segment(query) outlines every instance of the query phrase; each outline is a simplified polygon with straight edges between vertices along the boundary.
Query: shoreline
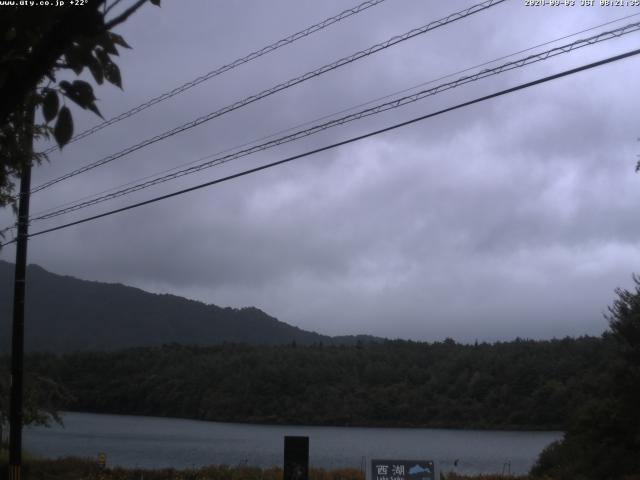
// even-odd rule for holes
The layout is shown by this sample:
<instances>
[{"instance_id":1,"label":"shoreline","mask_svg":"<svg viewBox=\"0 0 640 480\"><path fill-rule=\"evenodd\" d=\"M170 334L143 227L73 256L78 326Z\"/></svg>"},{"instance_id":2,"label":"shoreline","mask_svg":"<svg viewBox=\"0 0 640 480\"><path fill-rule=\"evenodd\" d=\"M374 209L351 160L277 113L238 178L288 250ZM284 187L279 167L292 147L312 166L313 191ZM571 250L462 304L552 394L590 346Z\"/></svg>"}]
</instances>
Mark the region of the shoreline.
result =
<instances>
[{"instance_id":1,"label":"shoreline","mask_svg":"<svg viewBox=\"0 0 640 480\"><path fill-rule=\"evenodd\" d=\"M511 425L489 426L482 426L476 425L466 426L427 424L411 424L379 422L373 422L346 424L339 424L304 422L294 423L287 421L262 422L250 419L245 421L208 419L195 417L181 417L156 415L136 413L119 413L102 411L74 410L64 410L59 413L63 416L67 413L78 414L92 414L147 418L154 418L172 420L180 420L221 424L254 426L259 427L316 427L339 428L384 429L393 429L398 430L402 429L413 430L423 429L428 430L495 432L532 432L564 434L564 429L549 426Z\"/></svg>"}]
</instances>

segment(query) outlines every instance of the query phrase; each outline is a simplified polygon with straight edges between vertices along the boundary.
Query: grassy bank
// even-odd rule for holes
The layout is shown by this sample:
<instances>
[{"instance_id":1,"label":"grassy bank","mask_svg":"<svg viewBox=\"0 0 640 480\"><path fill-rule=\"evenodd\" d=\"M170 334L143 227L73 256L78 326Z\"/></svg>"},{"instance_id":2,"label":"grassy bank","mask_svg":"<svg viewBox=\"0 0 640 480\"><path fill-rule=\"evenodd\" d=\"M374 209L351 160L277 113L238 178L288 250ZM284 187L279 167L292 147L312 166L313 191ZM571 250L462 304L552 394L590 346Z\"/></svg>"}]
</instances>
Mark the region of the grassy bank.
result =
<instances>
[{"instance_id":1,"label":"grassy bank","mask_svg":"<svg viewBox=\"0 0 640 480\"><path fill-rule=\"evenodd\" d=\"M100 468L95 460L69 457L58 459L30 459L24 463L23 480L206 480L282 480L283 473L281 468L272 468L264 469L253 467L210 466L201 468L180 470L172 469L148 469ZM309 480L365 480L361 471L357 469L337 469L329 470L317 468L310 468ZM464 476L453 474L447 474L445 480L529 480L527 476L519 477L494 475ZM6 452L1 452L0 457L0 479L7 478L7 459Z\"/></svg>"}]
</instances>

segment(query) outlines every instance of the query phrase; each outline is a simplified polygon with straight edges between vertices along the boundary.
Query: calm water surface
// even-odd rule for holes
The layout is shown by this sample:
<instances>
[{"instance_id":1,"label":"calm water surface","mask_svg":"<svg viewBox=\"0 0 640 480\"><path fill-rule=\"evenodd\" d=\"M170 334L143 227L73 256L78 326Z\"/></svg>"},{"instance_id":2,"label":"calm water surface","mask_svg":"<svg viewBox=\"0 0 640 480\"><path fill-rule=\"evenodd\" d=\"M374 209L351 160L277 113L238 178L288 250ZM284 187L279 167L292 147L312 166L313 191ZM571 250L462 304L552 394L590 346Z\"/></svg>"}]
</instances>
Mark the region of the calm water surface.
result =
<instances>
[{"instance_id":1,"label":"calm water surface","mask_svg":"<svg viewBox=\"0 0 640 480\"><path fill-rule=\"evenodd\" d=\"M442 471L454 470L467 473L501 473L509 461L511 473L525 473L533 464L537 456L544 447L561 437L561 432L472 431L464 430L375 428L283 426L274 426L221 423L164 418L76 413L64 413L64 427L56 426L51 428L29 427L24 430L24 445L29 452L48 457L73 456L94 457L100 452L106 453L108 466L157 468L162 467L188 468L213 464L245 464L265 467L283 464L283 436L288 435L304 435L310 438L310 465L320 467L361 467L364 458L369 465L371 458L410 459L432 459Z\"/></svg>"}]
</instances>

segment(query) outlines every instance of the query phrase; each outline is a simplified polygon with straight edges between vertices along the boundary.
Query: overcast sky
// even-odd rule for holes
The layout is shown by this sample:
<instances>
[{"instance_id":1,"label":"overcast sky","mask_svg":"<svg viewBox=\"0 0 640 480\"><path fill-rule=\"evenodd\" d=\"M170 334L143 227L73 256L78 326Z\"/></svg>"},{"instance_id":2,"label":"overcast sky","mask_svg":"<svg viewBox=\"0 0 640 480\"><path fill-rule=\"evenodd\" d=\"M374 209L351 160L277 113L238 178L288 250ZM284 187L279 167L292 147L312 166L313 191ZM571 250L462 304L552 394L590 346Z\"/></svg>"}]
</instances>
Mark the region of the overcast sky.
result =
<instances>
[{"instance_id":1,"label":"overcast sky","mask_svg":"<svg viewBox=\"0 0 640 480\"><path fill-rule=\"evenodd\" d=\"M608 326L603 316L617 286L630 288L632 272L640 272L640 176L634 172L640 132L638 93L640 58L634 57L446 114L272 169L93 222L31 239L28 260L53 272L92 280L123 283L155 292L166 292L224 306L256 306L291 325L332 335L360 333L431 341L451 337L460 341L558 337L600 333ZM527 7L522 0L512 0L308 81L33 195L31 212L35 213L274 133L639 11L618 6ZM241 2L164 0L160 9L147 5L118 30L133 47L119 56L125 91L106 85L96 87L100 110L108 118L356 4L358 0L245 0ZM381 4L192 89L51 155L50 163L34 169L33 186L308 71L479 2L468 1L387 0ZM639 47L640 32L454 89L390 112L353 123L56 219L33 223L32 232L166 193L358 135L553 73ZM494 63L490 67L639 20L639 15ZM76 132L100 122L97 117L75 110ZM5 247L0 258L13 261L15 248ZM14 221L8 210L0 213L2 225Z\"/></svg>"}]
</instances>

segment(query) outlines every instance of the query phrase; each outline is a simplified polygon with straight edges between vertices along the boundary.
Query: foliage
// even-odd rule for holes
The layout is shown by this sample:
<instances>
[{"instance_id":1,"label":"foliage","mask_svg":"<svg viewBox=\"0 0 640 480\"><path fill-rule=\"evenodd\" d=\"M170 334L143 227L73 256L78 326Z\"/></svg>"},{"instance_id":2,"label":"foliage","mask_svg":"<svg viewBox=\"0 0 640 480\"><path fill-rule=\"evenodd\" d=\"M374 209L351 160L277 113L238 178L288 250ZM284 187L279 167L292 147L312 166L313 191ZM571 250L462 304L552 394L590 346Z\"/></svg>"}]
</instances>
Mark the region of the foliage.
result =
<instances>
[{"instance_id":1,"label":"foliage","mask_svg":"<svg viewBox=\"0 0 640 480\"><path fill-rule=\"evenodd\" d=\"M25 466L25 477L34 480L80 479L87 480L139 480L143 478L147 480L282 480L283 473L281 468L261 468L241 466L230 467L225 465L211 466L183 470L169 469L113 468L100 469L95 460L71 457L55 459L30 459ZM365 480L361 471L356 469L337 469L329 470L314 468L309 469L309 480ZM0 471L3 465L0 456Z\"/></svg>"},{"instance_id":2,"label":"foliage","mask_svg":"<svg viewBox=\"0 0 640 480\"><path fill-rule=\"evenodd\" d=\"M333 425L562 429L575 405L586 404L592 397L592 385L600 380L608 359L609 339L584 338L543 341L518 340L493 344L463 345L454 342L418 343L406 341L392 341L351 346L256 346L229 344L209 348L174 345L152 348L140 348L111 353L88 352L63 355L33 354L27 357L28 368L66 385L75 398L64 408L79 411L180 417L219 421Z\"/></svg>"},{"instance_id":3,"label":"foliage","mask_svg":"<svg viewBox=\"0 0 640 480\"><path fill-rule=\"evenodd\" d=\"M30 156L30 139L25 139L24 131L33 120L30 110L36 108L45 122L36 125L29 137L38 138L52 134L60 148L71 140L74 129L72 116L66 100L100 115L91 84L83 80L57 80L58 76L72 73L79 76L86 67L97 84L106 81L122 88L122 81L119 69L114 60L118 53L118 47L130 48L122 37L111 30L124 21L147 0L139 0L113 18L107 19L109 12L122 0L113 0L109 6L107 0L90 0L83 6L72 5L70 1L60 7L3 8L0 21L0 206L16 203L13 197L14 178L19 176L24 164L41 161L46 157L42 155Z\"/></svg>"},{"instance_id":4,"label":"foliage","mask_svg":"<svg viewBox=\"0 0 640 480\"><path fill-rule=\"evenodd\" d=\"M622 479L640 475L640 401L640 278L634 275L635 291L616 289L617 296L607 316L612 331L605 336L612 343L613 351L602 381L595 385L592 399L577 410L562 441L549 446L541 455L532 472L537 475L547 475L559 479Z\"/></svg>"},{"instance_id":5,"label":"foliage","mask_svg":"<svg viewBox=\"0 0 640 480\"><path fill-rule=\"evenodd\" d=\"M62 423L58 411L61 406L72 401L72 397L63 386L49 378L40 375L28 373L25 379L25 388L23 394L23 424L28 425L41 425L48 426L53 422ZM9 403L10 379L9 370L4 365L0 365L0 438L9 421Z\"/></svg>"}]
</instances>

